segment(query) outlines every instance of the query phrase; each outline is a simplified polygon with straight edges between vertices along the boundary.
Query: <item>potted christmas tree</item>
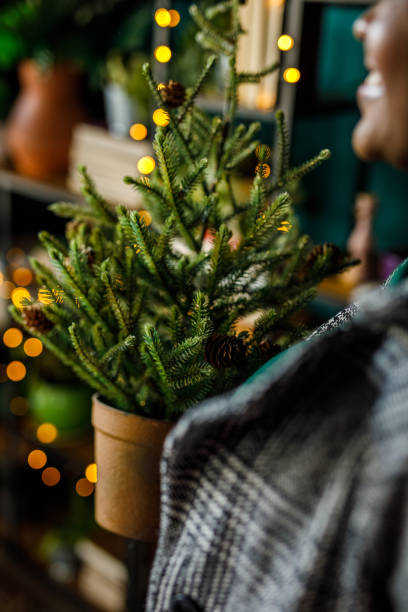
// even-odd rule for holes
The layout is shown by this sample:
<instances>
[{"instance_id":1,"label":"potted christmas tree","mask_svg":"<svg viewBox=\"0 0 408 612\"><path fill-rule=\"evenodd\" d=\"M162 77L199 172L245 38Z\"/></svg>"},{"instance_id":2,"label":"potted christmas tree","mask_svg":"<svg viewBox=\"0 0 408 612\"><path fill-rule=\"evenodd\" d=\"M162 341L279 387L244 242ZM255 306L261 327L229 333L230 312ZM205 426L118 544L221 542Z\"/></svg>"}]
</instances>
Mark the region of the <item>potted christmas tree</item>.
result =
<instances>
[{"instance_id":1,"label":"potted christmas tree","mask_svg":"<svg viewBox=\"0 0 408 612\"><path fill-rule=\"evenodd\" d=\"M85 205L57 203L51 209L68 219L64 244L43 231L39 236L49 255L54 271L32 260L40 287L49 294L48 304L30 303L21 312L12 306L12 316L98 393L94 401L93 423L96 429L96 460L98 467L96 519L110 530L138 539L154 539L158 521L158 461L163 440L172 424L184 411L204 399L236 387L269 358L303 337L306 330L293 323L293 315L314 297L317 285L326 275L339 272L352 264L332 245L313 246L309 238L299 233L289 194L284 189L328 158L327 150L299 167L289 168L286 130L282 113L277 113L279 161L270 173L270 150L255 139L259 124L235 125L238 84L256 81L276 67L272 66L259 74L237 74L236 51L240 32L238 0L211 7L205 16L194 6L190 7L204 45L228 55L230 68L224 117L210 120L194 104L203 82L216 62L216 56L210 56L196 84L189 90L171 81L160 89L147 65L142 69L158 106L166 111L169 125L157 129L153 144L158 167L151 179L126 177L124 181L143 193L153 223L147 214L109 205L97 192L85 169L81 168ZM254 177L248 201L237 201L232 180L235 169L248 158L254 161ZM210 18L222 10L231 12L231 29L227 34L216 31ZM251 330L240 331L240 322L250 314L255 319Z\"/></svg>"}]
</instances>

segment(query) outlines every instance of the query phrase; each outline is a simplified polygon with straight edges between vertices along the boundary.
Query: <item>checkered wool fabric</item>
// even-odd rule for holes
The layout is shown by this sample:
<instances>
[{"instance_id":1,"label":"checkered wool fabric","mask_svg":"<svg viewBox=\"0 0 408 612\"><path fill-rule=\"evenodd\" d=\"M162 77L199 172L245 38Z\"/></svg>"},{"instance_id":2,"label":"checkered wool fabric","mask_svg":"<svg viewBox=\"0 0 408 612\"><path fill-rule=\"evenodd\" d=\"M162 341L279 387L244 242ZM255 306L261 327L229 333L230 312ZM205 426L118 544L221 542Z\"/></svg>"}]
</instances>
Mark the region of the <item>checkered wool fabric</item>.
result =
<instances>
[{"instance_id":1,"label":"checkered wool fabric","mask_svg":"<svg viewBox=\"0 0 408 612\"><path fill-rule=\"evenodd\" d=\"M383 291L361 302L358 316L326 335L311 339L252 382L230 394L208 401L185 415L167 439L162 462L162 510L160 539L151 577L147 612L169 612L176 595L185 594L205 612L325 612L408 611L408 283L398 289Z\"/></svg>"}]
</instances>

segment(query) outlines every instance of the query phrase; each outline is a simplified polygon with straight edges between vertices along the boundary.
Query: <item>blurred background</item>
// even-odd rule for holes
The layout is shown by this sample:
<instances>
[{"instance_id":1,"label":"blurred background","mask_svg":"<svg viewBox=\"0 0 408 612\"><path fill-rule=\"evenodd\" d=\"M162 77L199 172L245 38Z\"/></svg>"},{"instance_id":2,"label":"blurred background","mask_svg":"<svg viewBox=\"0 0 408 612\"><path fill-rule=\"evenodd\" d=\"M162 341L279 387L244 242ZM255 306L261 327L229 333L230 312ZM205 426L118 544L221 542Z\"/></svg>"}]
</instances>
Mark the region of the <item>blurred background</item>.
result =
<instances>
[{"instance_id":1,"label":"blurred background","mask_svg":"<svg viewBox=\"0 0 408 612\"><path fill-rule=\"evenodd\" d=\"M124 539L97 528L93 519L92 500L96 478L90 421L90 393L47 353L39 341L18 330L8 317L7 306L28 296L46 300L34 283L28 257L45 258L36 241L41 228L61 235L65 224L46 209L54 201L80 201L77 166L84 163L107 200L141 209L140 196L122 183L122 176L148 174L153 168L146 166L155 125L165 125L166 117L151 102L140 68L148 60L159 83L172 79L190 87L205 62L205 54L195 42L196 29L188 14L188 0L149 2L129 0L3 0L0 7L0 586L1 612L136 609L137 573L146 561ZM315 326L351 301L359 287L380 283L408 253L404 220L408 213L403 196L408 186L407 176L382 164L367 165L357 160L350 146L351 132L358 118L354 92L365 76L360 45L351 37L351 23L370 3L293 0L251 0L241 4L242 24L249 33L243 38L239 59L240 70L255 71L276 60L281 62L280 70L261 85L242 85L238 115L240 122L261 121L261 141L274 147L274 110L283 108L287 117L293 163L301 163L325 147L332 150L332 158L294 190L301 227L317 242L333 242L371 264L354 272L349 278L335 278L324 284L308 315ZM199 105L210 115L222 112L221 94L226 67L222 60L207 84ZM244 195L255 168L243 166L236 178L236 187ZM213 3L208 0L198 3L205 7Z\"/></svg>"}]
</instances>

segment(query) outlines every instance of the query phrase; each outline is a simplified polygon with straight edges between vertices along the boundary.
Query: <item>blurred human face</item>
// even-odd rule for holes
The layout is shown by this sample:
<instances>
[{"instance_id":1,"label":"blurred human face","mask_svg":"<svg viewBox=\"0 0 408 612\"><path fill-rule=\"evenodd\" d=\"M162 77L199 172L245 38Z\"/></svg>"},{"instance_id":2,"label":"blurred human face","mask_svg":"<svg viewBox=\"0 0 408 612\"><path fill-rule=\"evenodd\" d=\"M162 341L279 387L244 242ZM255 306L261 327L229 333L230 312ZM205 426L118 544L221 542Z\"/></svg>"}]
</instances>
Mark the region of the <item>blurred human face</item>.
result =
<instances>
[{"instance_id":1,"label":"blurred human face","mask_svg":"<svg viewBox=\"0 0 408 612\"><path fill-rule=\"evenodd\" d=\"M369 74L357 92L357 100L362 115L353 132L353 148L358 156L366 160L384 160L397 167L408 170L408 0L381 0L355 21L353 28L354 36L364 44L364 62Z\"/></svg>"}]
</instances>

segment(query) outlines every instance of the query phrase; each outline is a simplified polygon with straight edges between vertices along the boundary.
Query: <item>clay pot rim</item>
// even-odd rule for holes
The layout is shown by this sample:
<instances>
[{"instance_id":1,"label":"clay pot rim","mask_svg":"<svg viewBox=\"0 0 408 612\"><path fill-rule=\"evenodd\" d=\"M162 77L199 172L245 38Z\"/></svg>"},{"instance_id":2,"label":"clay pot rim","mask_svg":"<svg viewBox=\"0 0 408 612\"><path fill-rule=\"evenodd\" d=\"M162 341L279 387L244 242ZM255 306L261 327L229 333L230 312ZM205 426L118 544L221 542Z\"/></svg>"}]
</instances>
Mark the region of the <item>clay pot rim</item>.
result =
<instances>
[{"instance_id":1,"label":"clay pot rim","mask_svg":"<svg viewBox=\"0 0 408 612\"><path fill-rule=\"evenodd\" d=\"M92 424L95 429L100 431L109 436L133 443L137 440L137 443L148 447L159 444L163 444L165 438L175 424L167 421L154 419L140 415L137 413L125 411L114 407L101 400L99 394L95 393L92 397Z\"/></svg>"}]
</instances>

